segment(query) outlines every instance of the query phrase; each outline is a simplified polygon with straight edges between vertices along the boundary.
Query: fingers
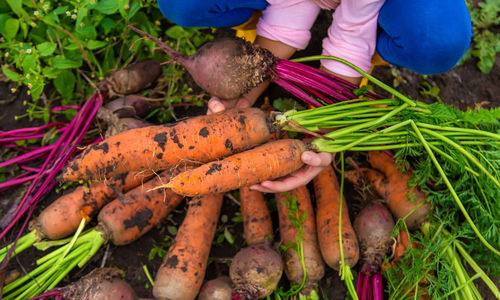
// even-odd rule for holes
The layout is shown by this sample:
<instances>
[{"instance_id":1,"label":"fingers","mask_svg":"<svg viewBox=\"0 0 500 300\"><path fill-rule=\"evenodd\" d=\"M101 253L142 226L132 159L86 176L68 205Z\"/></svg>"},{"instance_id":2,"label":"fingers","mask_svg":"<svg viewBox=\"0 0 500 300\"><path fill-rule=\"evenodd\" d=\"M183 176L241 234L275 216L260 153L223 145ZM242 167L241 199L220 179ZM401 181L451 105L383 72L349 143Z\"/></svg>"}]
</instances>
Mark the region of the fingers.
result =
<instances>
[{"instance_id":1,"label":"fingers","mask_svg":"<svg viewBox=\"0 0 500 300\"><path fill-rule=\"evenodd\" d=\"M208 104L208 108L207 113L208 114L218 113L230 108L236 107L241 108L246 108L251 106L251 105L250 101L246 98L243 97L239 99L233 100L221 100L215 97L213 97L209 100Z\"/></svg>"},{"instance_id":2,"label":"fingers","mask_svg":"<svg viewBox=\"0 0 500 300\"><path fill-rule=\"evenodd\" d=\"M311 166L320 167L324 167L330 164L331 163L333 158L331 153L324 152L318 153L317 153L310 151L306 151L302 154L301 158L304 163Z\"/></svg>"},{"instance_id":3,"label":"fingers","mask_svg":"<svg viewBox=\"0 0 500 300\"><path fill-rule=\"evenodd\" d=\"M324 167L330 164L332 160L332 155L329 153L316 153L307 151L302 154L302 160L307 164L297 171L283 178L272 181L264 181L259 184L250 186L250 189L268 193L272 193L289 191L303 185L308 183L317 175L322 171Z\"/></svg>"}]
</instances>

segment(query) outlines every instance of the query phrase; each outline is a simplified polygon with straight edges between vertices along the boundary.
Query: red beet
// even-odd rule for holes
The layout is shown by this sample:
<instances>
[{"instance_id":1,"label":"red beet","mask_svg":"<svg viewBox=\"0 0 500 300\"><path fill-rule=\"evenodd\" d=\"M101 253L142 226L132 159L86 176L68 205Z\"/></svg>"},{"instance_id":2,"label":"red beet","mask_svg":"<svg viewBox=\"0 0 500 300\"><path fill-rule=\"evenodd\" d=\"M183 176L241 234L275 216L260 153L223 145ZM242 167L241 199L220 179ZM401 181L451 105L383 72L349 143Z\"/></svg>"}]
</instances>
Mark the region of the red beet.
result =
<instances>
[{"instance_id":1,"label":"red beet","mask_svg":"<svg viewBox=\"0 0 500 300\"><path fill-rule=\"evenodd\" d=\"M241 249L235 256L232 261L230 269L230 277L233 283L234 289L234 294L233 299L261 299L271 294L275 290L283 272L283 263L280 255L274 250L265 244L257 244Z\"/></svg>"},{"instance_id":2,"label":"red beet","mask_svg":"<svg viewBox=\"0 0 500 300\"><path fill-rule=\"evenodd\" d=\"M154 108L158 106L158 103L146 100L147 98L140 95L132 94L134 95L128 95L111 101L106 104L105 107L110 110L114 113L120 118L131 117L141 117L145 115L149 112Z\"/></svg>"},{"instance_id":3,"label":"red beet","mask_svg":"<svg viewBox=\"0 0 500 300\"><path fill-rule=\"evenodd\" d=\"M270 70L274 69L277 60L270 51L238 38L231 37L221 38L208 42L199 48L195 54L188 56L173 49L167 46L157 39L146 33L130 25L128 27L140 34L147 37L152 40L174 60L186 68L193 78L196 83L204 90L210 94L224 100L235 99L247 93L250 89L259 85L265 81L271 79Z\"/></svg>"},{"instance_id":4,"label":"red beet","mask_svg":"<svg viewBox=\"0 0 500 300\"><path fill-rule=\"evenodd\" d=\"M231 279L227 276L221 276L212 280L205 282L201 289L197 299L200 300L231 300L232 292L232 284Z\"/></svg>"},{"instance_id":5,"label":"red beet","mask_svg":"<svg viewBox=\"0 0 500 300\"><path fill-rule=\"evenodd\" d=\"M363 264L362 271L371 272L378 272L382 261L388 250L392 242L391 236L394 226L393 217L387 208L381 203L378 202L369 204L359 212L354 222L354 226L359 242Z\"/></svg>"},{"instance_id":6,"label":"red beet","mask_svg":"<svg viewBox=\"0 0 500 300\"><path fill-rule=\"evenodd\" d=\"M161 72L161 66L159 62L155 60L147 60L133 64L112 74L101 83L101 86L108 92L109 96L118 95L123 95L136 93L150 85L153 81L157 79Z\"/></svg>"},{"instance_id":7,"label":"red beet","mask_svg":"<svg viewBox=\"0 0 500 300\"><path fill-rule=\"evenodd\" d=\"M127 300L134 300L138 299L136 293L129 284L119 278L123 273L123 272L110 268L102 268L94 270L76 282L63 288L63 298L70 300L112 300L116 299Z\"/></svg>"}]
</instances>

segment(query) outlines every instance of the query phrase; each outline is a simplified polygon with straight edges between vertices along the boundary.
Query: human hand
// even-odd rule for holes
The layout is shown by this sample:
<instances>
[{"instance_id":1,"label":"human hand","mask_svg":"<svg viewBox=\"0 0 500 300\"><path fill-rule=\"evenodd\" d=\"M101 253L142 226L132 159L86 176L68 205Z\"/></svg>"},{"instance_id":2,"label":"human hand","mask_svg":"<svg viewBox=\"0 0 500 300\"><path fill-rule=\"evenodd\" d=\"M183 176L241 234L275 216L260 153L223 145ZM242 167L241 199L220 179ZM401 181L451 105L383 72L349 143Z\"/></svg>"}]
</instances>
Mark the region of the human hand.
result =
<instances>
[{"instance_id":1,"label":"human hand","mask_svg":"<svg viewBox=\"0 0 500 300\"><path fill-rule=\"evenodd\" d=\"M301 157L302 161L307 165L285 177L272 181L264 181L259 184L251 185L250 189L268 193L273 193L289 191L297 187L307 184L328 165L332 162L333 157L331 153L321 152L323 153L317 153L310 151L305 151Z\"/></svg>"},{"instance_id":2,"label":"human hand","mask_svg":"<svg viewBox=\"0 0 500 300\"><path fill-rule=\"evenodd\" d=\"M244 95L238 99L232 100L222 100L216 97L212 97L208 102L208 106L207 115L220 112L230 108L245 108L250 107L254 104L255 100L253 100L253 101Z\"/></svg>"}]
</instances>

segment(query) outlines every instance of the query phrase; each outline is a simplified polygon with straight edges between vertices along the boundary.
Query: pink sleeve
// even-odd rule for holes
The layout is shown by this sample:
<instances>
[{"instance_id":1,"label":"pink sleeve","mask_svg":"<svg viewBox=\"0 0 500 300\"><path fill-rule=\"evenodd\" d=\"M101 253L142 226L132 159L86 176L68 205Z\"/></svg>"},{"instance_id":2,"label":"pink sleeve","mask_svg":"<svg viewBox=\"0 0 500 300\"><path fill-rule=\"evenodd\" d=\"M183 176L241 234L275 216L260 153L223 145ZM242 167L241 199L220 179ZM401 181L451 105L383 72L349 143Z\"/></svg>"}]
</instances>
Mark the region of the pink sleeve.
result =
<instances>
[{"instance_id":1,"label":"pink sleeve","mask_svg":"<svg viewBox=\"0 0 500 300\"><path fill-rule=\"evenodd\" d=\"M371 58L375 50L378 13L385 0L343 0L334 12L333 16L334 20L328 31L328 37L323 40L323 54L342 58L356 65L365 71L369 71L371 64ZM341 63L330 60L322 60L321 62L324 67L329 70L342 75L353 77L360 77L359 73L351 68Z\"/></svg>"},{"instance_id":2,"label":"pink sleeve","mask_svg":"<svg viewBox=\"0 0 500 300\"><path fill-rule=\"evenodd\" d=\"M272 40L276 40L284 43L298 49L302 49L306 48L311 36L310 30L319 12L320 8L315 4L309 0L268 0L269 6L264 10L263 15L260 19L257 28L257 34Z\"/></svg>"}]
</instances>

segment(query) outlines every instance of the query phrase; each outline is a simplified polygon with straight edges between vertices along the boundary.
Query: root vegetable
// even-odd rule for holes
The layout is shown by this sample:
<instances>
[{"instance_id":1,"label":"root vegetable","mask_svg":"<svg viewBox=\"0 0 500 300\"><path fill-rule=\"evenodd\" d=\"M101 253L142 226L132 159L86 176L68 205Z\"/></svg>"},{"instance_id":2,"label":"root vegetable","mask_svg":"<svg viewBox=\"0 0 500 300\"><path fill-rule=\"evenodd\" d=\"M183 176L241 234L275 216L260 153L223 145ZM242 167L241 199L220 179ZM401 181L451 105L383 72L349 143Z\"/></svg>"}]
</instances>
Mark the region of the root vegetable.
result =
<instances>
[{"instance_id":1,"label":"root vegetable","mask_svg":"<svg viewBox=\"0 0 500 300\"><path fill-rule=\"evenodd\" d=\"M141 117L145 115L152 109L158 106L158 103L146 100L144 99L148 99L140 95L129 95L113 100L107 103L104 107L108 109L115 114L120 118L135 117Z\"/></svg>"},{"instance_id":2,"label":"root vegetable","mask_svg":"<svg viewBox=\"0 0 500 300\"><path fill-rule=\"evenodd\" d=\"M192 118L180 122L172 126L154 126L130 130L110 137L102 142L87 149L64 169L61 177L62 181L86 180L91 178L101 180L126 171L142 171L159 170L178 165L183 162L209 162L250 148L269 140L270 136L266 115L258 108L249 108L240 110L236 109L229 110L222 113Z\"/></svg>"},{"instance_id":3,"label":"root vegetable","mask_svg":"<svg viewBox=\"0 0 500 300\"><path fill-rule=\"evenodd\" d=\"M225 192L233 190L261 182L265 180L271 180L288 174L298 169L303 166L301 155L306 149L306 145L300 140L284 139L267 143L249 150L235 154L219 161L213 161L192 170L182 173L175 177L167 184L163 186L171 189L178 194L186 196L194 196Z\"/></svg>"},{"instance_id":4,"label":"root vegetable","mask_svg":"<svg viewBox=\"0 0 500 300\"><path fill-rule=\"evenodd\" d=\"M123 272L110 268L102 268L100 269L96 269L86 275L76 282L62 288L62 295L64 299L73 300L112 300L116 299L129 300L134 300L138 298L135 292L129 284L119 278L123 275Z\"/></svg>"},{"instance_id":5,"label":"root vegetable","mask_svg":"<svg viewBox=\"0 0 500 300\"><path fill-rule=\"evenodd\" d=\"M129 28L153 41L174 60L185 67L192 76L195 82L204 90L210 94L224 100L236 99L247 93L252 88L260 85L265 81L271 80L302 100L315 107L322 106L321 102L330 103L357 98L353 91L357 86L332 74L309 66L275 57L271 52L257 45L235 38L220 38L209 42L198 49L196 53L190 56L177 52L149 34L128 24ZM376 96L372 93L367 94L371 96Z\"/></svg>"},{"instance_id":6,"label":"root vegetable","mask_svg":"<svg viewBox=\"0 0 500 300\"><path fill-rule=\"evenodd\" d=\"M431 204L425 201L426 195L415 187L408 189L408 184L411 179L411 173L402 173L397 167L394 159L389 156L385 153L381 151L370 151L368 154L368 161L372 167L382 172L389 181L385 180L377 184L373 183L376 188L378 193L387 201L390 211L398 218L404 218L407 225L410 230L418 229L421 224L426 221L426 217L431 209Z\"/></svg>"},{"instance_id":7,"label":"root vegetable","mask_svg":"<svg viewBox=\"0 0 500 300\"><path fill-rule=\"evenodd\" d=\"M214 279L208 281L204 283L201 289L197 299L200 300L232 300L232 284L231 279L227 276L221 276Z\"/></svg>"},{"instance_id":8,"label":"root vegetable","mask_svg":"<svg viewBox=\"0 0 500 300\"><path fill-rule=\"evenodd\" d=\"M153 291L154 299L185 300L195 299L201 287L205 273L212 241L214 237L217 224L223 199L223 194L212 194L192 199L189 203L189 207L183 222L178 231L176 237L156 275Z\"/></svg>"},{"instance_id":9,"label":"root vegetable","mask_svg":"<svg viewBox=\"0 0 500 300\"><path fill-rule=\"evenodd\" d=\"M382 261L392 243L391 235L394 227L393 217L389 211L383 204L377 202L369 204L364 208L360 212L356 217L354 223L354 227L360 244L363 266L362 270L371 270L378 271Z\"/></svg>"},{"instance_id":10,"label":"root vegetable","mask_svg":"<svg viewBox=\"0 0 500 300\"><path fill-rule=\"evenodd\" d=\"M36 220L31 224L31 228L36 229L40 235L49 239L54 240L63 238L74 233L79 225L82 218L89 220L99 212L100 209L116 197L115 191L125 192L133 188L138 186L149 178L133 172L128 172L117 176L106 182L95 182L89 185L83 185L78 187L73 191L62 196L45 208Z\"/></svg>"},{"instance_id":11,"label":"root vegetable","mask_svg":"<svg viewBox=\"0 0 500 300\"><path fill-rule=\"evenodd\" d=\"M230 277L233 283L234 289L233 299L241 300L248 299L261 299L272 294L279 282L283 272L283 263L282 259L278 253L266 244L257 244L241 249L235 256L232 261L230 269Z\"/></svg>"},{"instance_id":12,"label":"root vegetable","mask_svg":"<svg viewBox=\"0 0 500 300\"><path fill-rule=\"evenodd\" d=\"M240 190L240 204L243 221L244 236L247 245L254 245L272 241L273 232L271 216L264 198L263 192L251 190L247 187L242 187Z\"/></svg>"},{"instance_id":13,"label":"root vegetable","mask_svg":"<svg viewBox=\"0 0 500 300\"><path fill-rule=\"evenodd\" d=\"M153 81L157 79L161 72L161 66L159 62L155 60L147 60L133 64L112 74L103 81L100 85L111 95L109 96L131 94L136 93L150 85Z\"/></svg>"},{"instance_id":14,"label":"root vegetable","mask_svg":"<svg viewBox=\"0 0 500 300\"><path fill-rule=\"evenodd\" d=\"M316 199L316 222L318 234L318 240L322 256L327 265L339 272L341 259L339 235L340 189L337 178L332 166L328 166L313 179L314 188ZM355 266L359 258L359 249L357 237L350 221L348 207L344 197L343 196L342 211L342 219L341 223L343 252L345 263L351 267Z\"/></svg>"},{"instance_id":15,"label":"root vegetable","mask_svg":"<svg viewBox=\"0 0 500 300\"><path fill-rule=\"evenodd\" d=\"M369 204L360 211L354 222L354 228L358 237L363 265L357 279L357 293L360 299L382 299L383 291L382 277L380 273L382 262L392 243L391 235L394 228L394 223L392 215L384 205L378 202Z\"/></svg>"},{"instance_id":16,"label":"root vegetable","mask_svg":"<svg viewBox=\"0 0 500 300\"><path fill-rule=\"evenodd\" d=\"M397 167L393 159L386 154L380 151L370 151L368 155L368 160L374 169L366 168L361 168L358 170L345 171L345 177L355 184L359 184L363 177L367 179L369 183L381 197L383 197L392 213L396 218L401 219L405 218L405 222L409 230L419 229L420 224L426 221L426 217L431 209L431 204L426 202L424 193L417 188L413 187L409 189L408 184L411 178L411 174L402 173Z\"/></svg>"},{"instance_id":17,"label":"root vegetable","mask_svg":"<svg viewBox=\"0 0 500 300\"><path fill-rule=\"evenodd\" d=\"M164 218L182 201L182 197L169 190L159 190L146 192L154 186L166 181L171 176L171 172L166 171L153 179L119 197L106 205L100 212L98 216L99 224L93 229L87 231L78 237L73 244L66 244L43 257L37 261L38 267L29 273L4 287L4 299L24 299L36 296L45 291L53 288L76 266L83 267L87 261L95 255L102 245L110 241L117 245L122 245L134 242L156 225Z\"/></svg>"},{"instance_id":18,"label":"root vegetable","mask_svg":"<svg viewBox=\"0 0 500 300\"><path fill-rule=\"evenodd\" d=\"M276 60L270 51L252 44L241 39L230 37L222 38L208 42L199 48L195 54L188 56L182 53L178 52L162 43L157 39L138 29L129 25L128 27L142 35L147 36L154 41L174 60L186 68L186 69L192 76L195 82L204 90L210 94L224 100L235 99L246 93L252 88L257 86L269 79L271 75L268 71L276 62Z\"/></svg>"},{"instance_id":19,"label":"root vegetable","mask_svg":"<svg viewBox=\"0 0 500 300\"><path fill-rule=\"evenodd\" d=\"M300 233L302 240L303 257L305 264L306 279L304 288L300 293L307 295L317 288L318 283L324 275L325 267L318 244L314 211L307 186L301 186L289 192L290 199L283 193L275 193L278 211L280 236L282 245L288 247L294 244L299 244L298 238ZM302 284L304 275L302 264L296 249L290 248L284 252L283 257L287 277L292 283L300 286ZM287 202L293 201L294 198L297 206L287 206ZM299 229L297 222L303 221ZM306 219L302 219L304 215Z\"/></svg>"},{"instance_id":20,"label":"root vegetable","mask_svg":"<svg viewBox=\"0 0 500 300\"><path fill-rule=\"evenodd\" d=\"M140 186L133 189L108 204L99 212L98 219L102 231L108 239L115 245L124 245L129 244L136 240L147 232L154 226L159 223L174 209L179 205L183 198L167 189L161 189L149 191L153 186L158 185L169 180L172 175L172 171L165 171L158 176Z\"/></svg>"}]
</instances>

